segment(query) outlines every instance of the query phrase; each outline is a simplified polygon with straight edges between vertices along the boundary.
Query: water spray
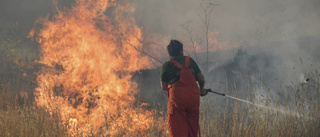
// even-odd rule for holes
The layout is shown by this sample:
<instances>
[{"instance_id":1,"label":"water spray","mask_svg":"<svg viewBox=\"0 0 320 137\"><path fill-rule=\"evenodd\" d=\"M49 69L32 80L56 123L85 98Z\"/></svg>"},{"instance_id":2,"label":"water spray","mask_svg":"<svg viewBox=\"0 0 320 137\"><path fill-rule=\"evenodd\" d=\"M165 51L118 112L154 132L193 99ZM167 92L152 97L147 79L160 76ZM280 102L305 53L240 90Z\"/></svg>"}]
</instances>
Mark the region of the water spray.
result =
<instances>
[{"instance_id":1,"label":"water spray","mask_svg":"<svg viewBox=\"0 0 320 137\"><path fill-rule=\"evenodd\" d=\"M314 120L314 118L308 116L304 116L304 115L297 112L287 111L286 111L282 109L270 107L262 105L256 104L252 102L238 98L232 96L226 95L227 94L217 92L210 89L203 89L208 93L212 93L223 96L239 101L253 105L258 107L261 108L276 112L279 112L283 114L300 118L300 117L305 118L310 120Z\"/></svg>"},{"instance_id":2,"label":"water spray","mask_svg":"<svg viewBox=\"0 0 320 137\"><path fill-rule=\"evenodd\" d=\"M257 105L252 102L238 98L232 96L226 95L227 94L217 92L210 89L204 89L208 94L208 92L223 96L236 100L247 103L255 105Z\"/></svg>"},{"instance_id":3,"label":"water spray","mask_svg":"<svg viewBox=\"0 0 320 137\"><path fill-rule=\"evenodd\" d=\"M249 102L249 101L238 98L232 96L226 95L227 94L217 92L210 89L203 89L208 93L209 92L219 95L223 96L236 100L247 103L255 105L255 104L252 103L254 102Z\"/></svg>"}]
</instances>

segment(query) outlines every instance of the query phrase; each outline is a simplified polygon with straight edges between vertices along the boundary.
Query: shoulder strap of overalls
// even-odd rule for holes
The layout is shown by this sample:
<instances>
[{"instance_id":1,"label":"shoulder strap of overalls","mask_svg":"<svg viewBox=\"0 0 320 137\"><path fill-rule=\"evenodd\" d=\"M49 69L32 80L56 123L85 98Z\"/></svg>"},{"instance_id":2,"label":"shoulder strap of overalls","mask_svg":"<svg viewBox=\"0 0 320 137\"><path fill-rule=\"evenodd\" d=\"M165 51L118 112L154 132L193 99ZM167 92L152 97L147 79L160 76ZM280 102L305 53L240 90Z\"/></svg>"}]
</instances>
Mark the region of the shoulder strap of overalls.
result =
<instances>
[{"instance_id":1,"label":"shoulder strap of overalls","mask_svg":"<svg viewBox=\"0 0 320 137\"><path fill-rule=\"evenodd\" d=\"M186 56L185 59L185 66L184 68L181 64L176 61L172 59L170 59L171 64L172 63L180 69L187 68L189 67L189 64L190 56Z\"/></svg>"},{"instance_id":2,"label":"shoulder strap of overalls","mask_svg":"<svg viewBox=\"0 0 320 137\"><path fill-rule=\"evenodd\" d=\"M186 56L185 59L185 68L189 68L189 64L190 56Z\"/></svg>"}]
</instances>

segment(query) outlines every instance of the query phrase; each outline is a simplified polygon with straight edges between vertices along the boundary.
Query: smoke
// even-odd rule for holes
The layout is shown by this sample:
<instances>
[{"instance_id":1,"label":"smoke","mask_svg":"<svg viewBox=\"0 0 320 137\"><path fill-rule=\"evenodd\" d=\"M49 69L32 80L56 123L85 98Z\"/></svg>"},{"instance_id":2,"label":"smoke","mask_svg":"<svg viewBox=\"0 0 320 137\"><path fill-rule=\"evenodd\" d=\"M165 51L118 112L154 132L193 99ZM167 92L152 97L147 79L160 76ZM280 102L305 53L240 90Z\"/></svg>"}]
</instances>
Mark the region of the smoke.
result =
<instances>
[{"instance_id":1,"label":"smoke","mask_svg":"<svg viewBox=\"0 0 320 137\"><path fill-rule=\"evenodd\" d=\"M2 0L0 6L0 10L1 30L2 28L1 34L2 38L6 38L4 37L9 33L13 33L13 29L18 32L14 34L11 34L17 37L22 38L27 36L28 32L32 27L36 19L40 17L46 16L51 10L51 2L49 1L37 0L30 0L26 1L22 0L14 0L6 1Z\"/></svg>"},{"instance_id":2,"label":"smoke","mask_svg":"<svg viewBox=\"0 0 320 137\"><path fill-rule=\"evenodd\" d=\"M299 81L304 74L317 67L319 60L319 42L320 30L320 2L316 0L298 1L300 0L271 0L273 1L253 0L236 1L228 0L226 1L218 0L216 1L209 1L218 4L214 8L212 13L209 28L209 32L218 31L219 35L209 36L209 39L216 39L220 42L228 42L225 47L235 43L239 45L249 55L242 60L242 70L249 68L250 73L261 74L265 83L268 83L274 79L278 79L283 84L288 84ZM190 48L191 42L187 32L182 26L187 24L191 33L193 40L201 47L205 49L205 30L204 25L201 19L204 15L203 9L208 2L203 0L193 1L195 0L178 0L174 1L166 0L162 1L150 0L133 0L136 4L136 10L135 14L138 24L142 26L145 34L156 33L176 39L181 40L186 47ZM209 54L209 70L204 69L207 63L205 50L198 51L197 56L191 51L185 52L186 54L198 59L197 60L204 72L217 71L219 67L228 64L227 60L232 61L238 49L232 48L227 51L220 50ZM207 77L207 86L217 85L213 77ZM216 43L209 43L209 47L217 47ZM158 58L162 58L168 55L164 53ZM165 62L167 58L161 60ZM161 37L158 38L161 42ZM167 45L163 44L163 47Z\"/></svg>"},{"instance_id":3,"label":"smoke","mask_svg":"<svg viewBox=\"0 0 320 137\"><path fill-rule=\"evenodd\" d=\"M210 1L216 4L211 15L211 21L209 27L210 31L218 31L219 35L215 36L222 42L228 42L240 44L242 48L246 49L249 53L256 54L261 52L275 56L277 58L272 58L271 62L276 62L277 69L296 68L293 70L302 69L300 58L306 62L309 57L310 62L315 61L319 58L317 54L314 50L320 44L315 44L318 42L315 38L320 36L320 8L319 10L320 2L316 0L298 1L300 0L275 0L269 1L257 0L233 1L229 0L225 1ZM135 0L136 6L136 15L137 23L143 26L145 33L158 33L182 40L185 46L189 46L189 39L186 35L186 32L181 25L188 23L191 30L193 38L199 43L203 42L204 38L204 30L201 18L203 18L203 5L207 5L206 1L200 0L196 1L192 0L187 1L183 0L170 1L170 0L159 1L153 0ZM225 56L219 56L220 60L230 59L233 58L232 53ZM199 63L205 63L204 58ZM304 62L303 65L311 65ZM212 57L211 60L218 60ZM214 47L215 45L208 45ZM190 55L194 57L191 53Z\"/></svg>"},{"instance_id":4,"label":"smoke","mask_svg":"<svg viewBox=\"0 0 320 137\"><path fill-rule=\"evenodd\" d=\"M320 34L320 0L271 0L267 1L263 0L244 0L240 1L230 0L217 0L212 2L218 5L214 7L211 17L209 28L210 32L219 32L218 35L209 36L212 39L216 39L220 42L225 42L231 44L238 44L243 51L242 54L237 55L237 49L219 50L215 52L209 53L209 69L206 76L207 83L206 88L223 87L219 78L225 76L226 66L232 66L230 70L237 70L239 66L235 65L235 58L241 56L240 68L243 69L249 68L250 72L260 74L265 78L266 84L273 79L277 79L285 84L302 80L306 73L318 67L320 56L319 40ZM193 40L201 47L205 47L205 30L204 25L201 19L204 15L203 8L209 0L136 0L131 1L136 6L135 15L136 23L143 28L144 37L153 36L152 40L160 44L161 48L161 54L157 53L157 58L161 58L161 61L166 61L168 56L163 48L169 42L170 38L181 40L184 45L189 48L191 47L190 38L186 30L183 26L188 25ZM51 0L12 0L8 1L0 0L0 40L2 44L7 38L25 39L28 33L33 26L36 19L46 16L54 11ZM162 91L149 87L159 87L159 78L158 74L159 70L154 69L153 72L148 72L143 81L151 81L155 85L140 83L143 90L152 96ZM197 51L198 61L201 68L206 68L206 53L202 51ZM73 0L58 0L58 8L72 5ZM155 46L148 46L150 51L155 50ZM195 59L195 54L191 52L187 53ZM32 48L25 51L31 53ZM211 44L210 47L214 47L217 45ZM29 45L21 45L28 47L33 47ZM150 93L150 89L156 91ZM156 67L161 67L158 63Z\"/></svg>"},{"instance_id":5,"label":"smoke","mask_svg":"<svg viewBox=\"0 0 320 137\"><path fill-rule=\"evenodd\" d=\"M225 1L217 0L215 1L210 1L218 5L214 9L211 19L210 28L218 30L223 37L227 37L233 40L242 41L246 40L252 42L257 42L261 43L261 40L266 41L273 41L287 38L296 37L318 33L319 28L319 16L320 14L318 6L320 6L320 2L316 0L298 1L300 0L274 0L270 1L256 0L234 1L229 0ZM181 38L183 30L181 30L181 25L189 21L193 24L194 31L200 33L202 29L201 17L203 17L203 5L208 4L203 0L187 0L189 1L181 0L172 1L168 0L161 1L151 0L133 0L136 4L136 18L138 23L148 31L160 33L164 35L170 35L173 37Z\"/></svg>"},{"instance_id":6,"label":"smoke","mask_svg":"<svg viewBox=\"0 0 320 137\"><path fill-rule=\"evenodd\" d=\"M163 43L162 46L166 46L167 40L157 36L169 37L181 40L186 46L190 47L190 39L187 35L186 31L182 26L188 24L194 41L201 46L204 46L204 25L201 19L204 15L203 8L210 2L217 4L214 8L211 17L209 28L211 32L217 31L219 34L210 37L215 37L222 42L236 43L244 47L259 46L265 47L264 50L271 46L280 47L281 50L277 49L267 51L276 52L282 57L290 54L294 54L302 50L302 54L298 54L304 58L308 58L313 51L313 47L310 48L309 43L303 41L313 37L319 37L320 27L320 2L317 0L308 0L304 1L296 0L273 0L269 1L259 0L243 0L245 1L221 0L177 0L173 1L169 0L164 0L160 1L154 0L133 0L132 3L136 7L135 14L135 18L138 25L142 27L146 36L157 34L156 38ZM8 1L1 1L0 8L0 27L2 40L3 42L10 34L24 40L37 18L44 17L53 12L55 8L52 4L52 0L30 0L26 1L22 0L12 0ZM70 7L75 2L72 0L58 0L58 8ZM229 59L233 57L229 55L221 57L221 60ZM194 57L195 55L190 52L189 54ZM309 45L308 50L301 48L305 48ZM282 45L276 45L278 41ZM216 47L213 43L210 47ZM200 60L201 63L206 62Z\"/></svg>"},{"instance_id":7,"label":"smoke","mask_svg":"<svg viewBox=\"0 0 320 137\"><path fill-rule=\"evenodd\" d=\"M259 0L247 0L241 1L227 0L225 1L219 0L214 2L218 6L215 6L211 15L211 19L209 28L211 32L216 31L220 34L213 36L221 42L226 42L239 44L241 51L236 48L209 53L209 70L206 72L206 52L197 52L198 58L198 62L204 73L206 73L206 86L204 87L215 89L222 92L226 91L226 84L230 84L229 88L235 83L239 86L242 80L239 75L246 71L254 83L260 83L265 85L264 89L256 92L265 92L271 82L270 92L268 96L275 96L275 92L280 90L279 86L284 86L289 84L303 82L308 72L313 71L319 67L320 55L319 57L320 47L318 38L320 37L320 1L316 0L308 0L304 1L294 0L273 0L269 1ZM135 14L138 24L142 26L145 34L156 33L176 39L181 40L186 47L190 47L190 39L186 31L182 26L187 24L192 33L192 37L196 43L203 47L205 46L205 38L204 25L201 19L204 15L203 8L205 1L197 0L177 0L173 1L167 0L160 1L152 0L133 0L136 4L136 10ZM156 81L159 75L145 75L146 81ZM162 92L157 90L153 94L149 91L144 95L156 96ZM149 82L148 86L142 86L143 90L148 90L152 88ZM194 54L189 52L192 57L196 58ZM141 73L150 74L150 71ZM227 78L226 74L230 74L229 79ZM162 56L168 56L165 52ZM212 43L211 47L217 46ZM256 93L259 94L268 94L266 93ZM154 83L158 86L157 82Z\"/></svg>"}]
</instances>

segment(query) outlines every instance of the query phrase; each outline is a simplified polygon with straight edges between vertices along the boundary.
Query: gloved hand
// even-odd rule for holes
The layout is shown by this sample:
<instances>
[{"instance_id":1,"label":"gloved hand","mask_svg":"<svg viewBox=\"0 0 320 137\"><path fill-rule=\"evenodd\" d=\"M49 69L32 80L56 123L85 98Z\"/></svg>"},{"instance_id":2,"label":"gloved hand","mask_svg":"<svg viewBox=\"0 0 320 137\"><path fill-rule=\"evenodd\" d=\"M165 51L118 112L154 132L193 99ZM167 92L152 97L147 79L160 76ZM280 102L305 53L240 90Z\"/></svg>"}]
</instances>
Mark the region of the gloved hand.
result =
<instances>
[{"instance_id":1,"label":"gloved hand","mask_svg":"<svg viewBox=\"0 0 320 137\"><path fill-rule=\"evenodd\" d=\"M200 89L200 96L204 96L207 95L208 92L206 90L202 89Z\"/></svg>"}]
</instances>

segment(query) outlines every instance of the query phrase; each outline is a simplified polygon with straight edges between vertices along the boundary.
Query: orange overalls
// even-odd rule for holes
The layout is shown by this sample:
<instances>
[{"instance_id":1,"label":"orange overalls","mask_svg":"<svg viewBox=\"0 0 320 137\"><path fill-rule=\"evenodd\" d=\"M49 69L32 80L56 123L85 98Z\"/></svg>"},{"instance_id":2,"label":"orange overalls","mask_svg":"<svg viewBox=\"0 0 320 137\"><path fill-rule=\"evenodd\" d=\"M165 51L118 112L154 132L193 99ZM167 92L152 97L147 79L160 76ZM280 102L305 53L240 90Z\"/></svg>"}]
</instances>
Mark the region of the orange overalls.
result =
<instances>
[{"instance_id":1,"label":"orange overalls","mask_svg":"<svg viewBox=\"0 0 320 137\"><path fill-rule=\"evenodd\" d=\"M168 121L170 136L173 137L197 137L199 126L199 112L200 96L200 92L194 76L189 68L189 64L190 56L185 57L185 68L179 63L171 59L170 62L177 66L180 70L180 80L175 82L168 86L169 90L168 111L167 109L168 117Z\"/></svg>"}]
</instances>

